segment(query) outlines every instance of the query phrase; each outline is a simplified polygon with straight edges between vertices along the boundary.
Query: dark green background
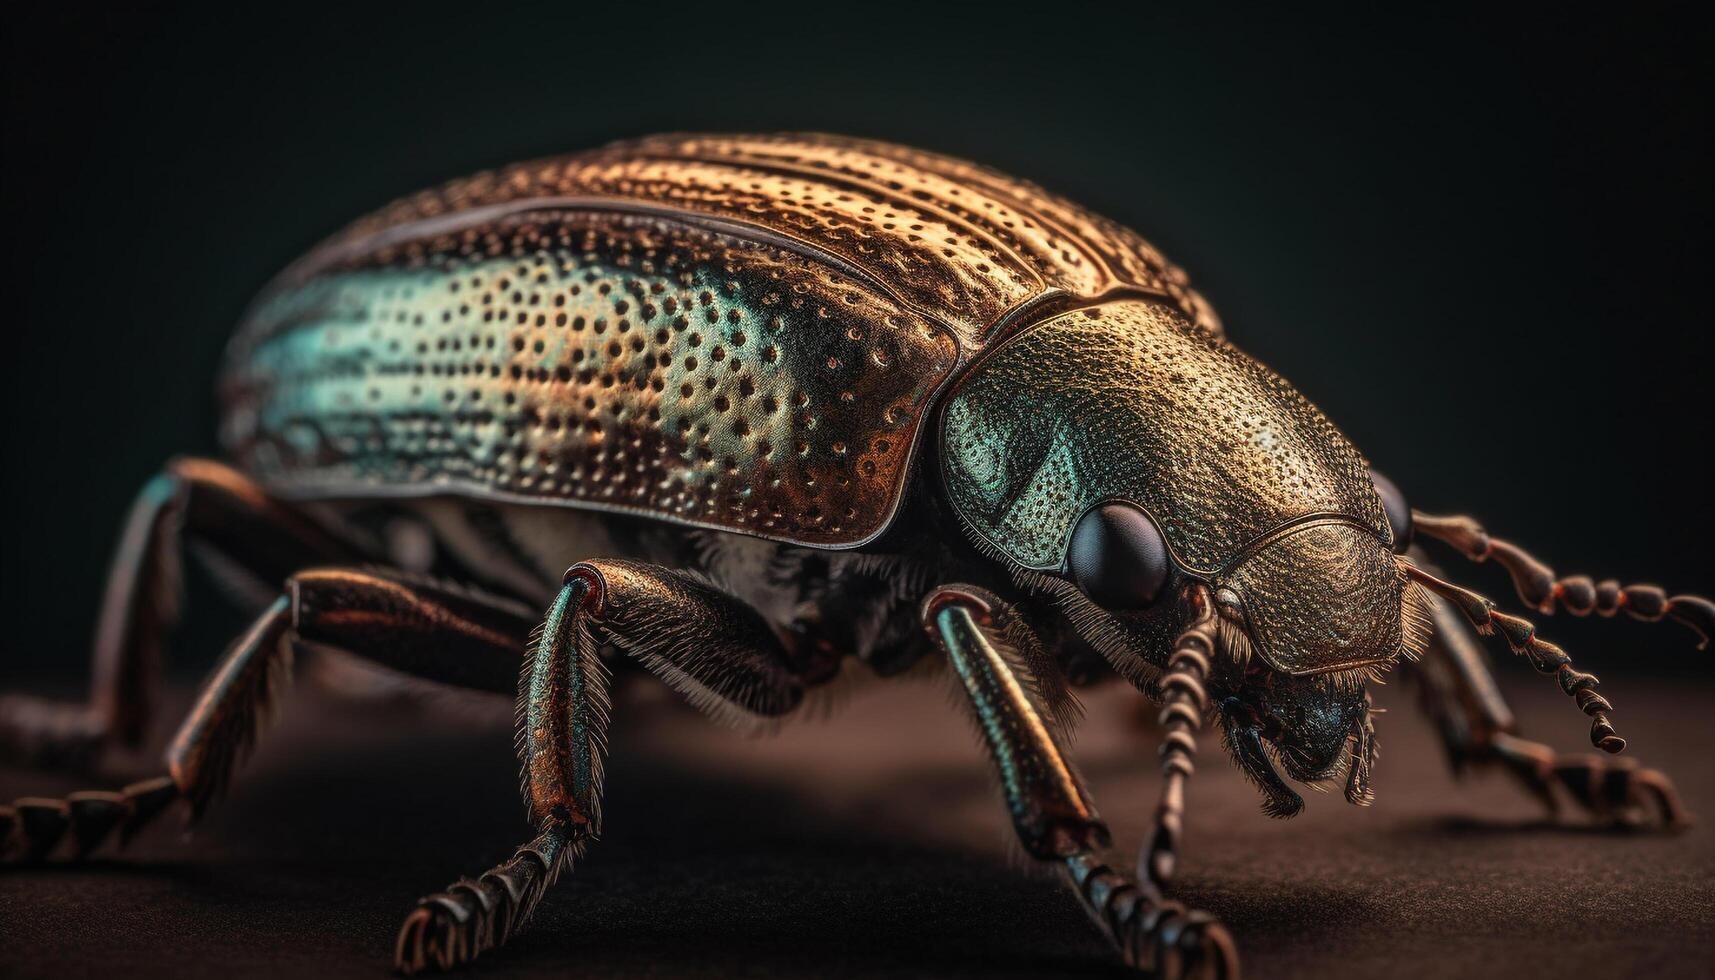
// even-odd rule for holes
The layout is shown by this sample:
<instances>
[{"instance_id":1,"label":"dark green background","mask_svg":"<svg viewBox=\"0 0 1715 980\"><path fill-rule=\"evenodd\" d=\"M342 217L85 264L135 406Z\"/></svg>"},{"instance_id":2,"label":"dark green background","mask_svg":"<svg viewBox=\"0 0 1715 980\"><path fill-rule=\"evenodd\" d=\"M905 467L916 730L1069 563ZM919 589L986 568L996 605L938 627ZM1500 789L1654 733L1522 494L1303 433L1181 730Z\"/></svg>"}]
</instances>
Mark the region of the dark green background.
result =
<instances>
[{"instance_id":1,"label":"dark green background","mask_svg":"<svg viewBox=\"0 0 1715 980\"><path fill-rule=\"evenodd\" d=\"M969 157L1038 181L1138 228L1187 268L1224 316L1237 342L1296 382L1427 510L1468 509L1562 567L1715 591L1707 560L1715 529L1704 472L1711 430L1709 33L1684 12L1610 8L1601 21L1560 13L1516 14L1117 11L1055 3L1034 16L1014 5L938 10L807 3L761 11L708 3L687 13L652 5L270 8L274 15L177 12L163 8L49 14L8 24L4 61L5 423L0 611L7 628L0 674L80 676L109 545L133 490L171 453L213 451L212 377L226 332L262 281L320 237L391 197L479 168L652 131L822 129L890 139ZM1613 669L1705 665L1679 634L1636 627L1556 624L1552 633L1588 663ZM202 618L191 642L212 646L232 619ZM1504 579L1486 569L1475 583L1500 592Z\"/></svg>"}]
</instances>

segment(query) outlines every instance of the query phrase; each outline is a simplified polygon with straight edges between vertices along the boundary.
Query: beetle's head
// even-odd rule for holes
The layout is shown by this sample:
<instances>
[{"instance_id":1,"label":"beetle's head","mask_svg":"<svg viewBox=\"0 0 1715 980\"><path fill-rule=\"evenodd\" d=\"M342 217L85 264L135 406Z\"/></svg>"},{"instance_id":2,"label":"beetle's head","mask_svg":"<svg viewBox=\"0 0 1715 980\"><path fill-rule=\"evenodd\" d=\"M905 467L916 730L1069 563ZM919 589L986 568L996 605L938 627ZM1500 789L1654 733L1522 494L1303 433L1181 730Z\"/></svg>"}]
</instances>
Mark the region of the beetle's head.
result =
<instances>
[{"instance_id":1,"label":"beetle's head","mask_svg":"<svg viewBox=\"0 0 1715 980\"><path fill-rule=\"evenodd\" d=\"M1420 591L1405 578L1389 545L1367 529L1340 521L1318 520L1297 525L1267 539L1211 580L1219 622L1218 652L1211 689L1233 758L1264 793L1266 812L1284 817L1300 810L1303 801L1281 781L1276 766L1297 781L1314 782L1346 776L1346 797L1356 804L1369 802L1369 773L1376 751L1366 684L1402 657L1415 655L1428 636L1427 609Z\"/></svg>"},{"instance_id":2,"label":"beetle's head","mask_svg":"<svg viewBox=\"0 0 1715 980\"><path fill-rule=\"evenodd\" d=\"M966 375L947 402L941 433L942 474L949 500L977 542L1026 584L1055 595L1077 631L1133 682L1148 687L1163 667L1182 622L1174 597L1190 582L1210 590L1218 617L1216 658L1206 685L1236 761L1263 789L1269 813L1288 816L1303 805L1279 773L1310 783L1347 774L1347 796L1366 802L1369 762L1374 754L1365 681L1416 651L1427 636L1424 601L1396 562L1395 547L1406 539L1362 457L1327 419L1282 379L1160 304L1122 302L1053 317L999 344Z\"/></svg>"}]
</instances>

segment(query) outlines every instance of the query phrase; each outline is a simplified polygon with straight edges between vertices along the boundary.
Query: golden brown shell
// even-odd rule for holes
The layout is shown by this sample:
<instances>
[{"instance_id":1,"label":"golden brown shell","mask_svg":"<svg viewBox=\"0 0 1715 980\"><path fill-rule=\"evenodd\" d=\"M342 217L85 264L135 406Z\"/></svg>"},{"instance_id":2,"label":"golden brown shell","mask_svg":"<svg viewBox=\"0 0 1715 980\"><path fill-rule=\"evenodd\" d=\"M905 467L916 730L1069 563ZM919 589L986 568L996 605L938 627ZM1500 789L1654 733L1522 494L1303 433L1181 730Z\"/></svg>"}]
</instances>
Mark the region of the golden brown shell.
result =
<instances>
[{"instance_id":1,"label":"golden brown shell","mask_svg":"<svg viewBox=\"0 0 1715 980\"><path fill-rule=\"evenodd\" d=\"M964 162L888 145L821 136L665 136L481 174L401 201L356 224L288 270L259 302L234 341L223 377L223 438L237 459L279 492L313 498L457 494L629 512L819 547L856 547L882 533L900 505L915 449L938 390L1003 327L1070 300L1123 292L1161 298L1212 331L1219 323L1177 270L1133 233L1026 184Z\"/></svg>"}]
</instances>

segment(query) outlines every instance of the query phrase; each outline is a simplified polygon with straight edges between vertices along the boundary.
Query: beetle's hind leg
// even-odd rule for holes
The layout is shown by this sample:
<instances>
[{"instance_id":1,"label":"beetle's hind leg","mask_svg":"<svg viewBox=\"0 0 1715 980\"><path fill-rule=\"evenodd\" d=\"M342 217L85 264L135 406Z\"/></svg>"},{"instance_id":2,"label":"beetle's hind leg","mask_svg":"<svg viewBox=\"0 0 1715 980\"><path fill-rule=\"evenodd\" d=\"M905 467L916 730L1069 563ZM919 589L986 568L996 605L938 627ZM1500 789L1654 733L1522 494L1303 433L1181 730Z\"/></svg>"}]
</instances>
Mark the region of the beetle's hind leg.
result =
<instances>
[{"instance_id":1,"label":"beetle's hind leg","mask_svg":"<svg viewBox=\"0 0 1715 980\"><path fill-rule=\"evenodd\" d=\"M803 665L754 610L695 575L633 561L601 560L573 565L534 639L518 687L518 738L524 797L538 834L506 863L422 900L404 922L396 943L396 967L406 973L455 967L508 940L530 915L543 892L599 830L603 759L608 721L608 676L599 653L604 641L635 657L699 707L721 719L743 724L781 717L799 704L804 695Z\"/></svg>"},{"instance_id":2,"label":"beetle's hind leg","mask_svg":"<svg viewBox=\"0 0 1715 980\"><path fill-rule=\"evenodd\" d=\"M987 747L999 771L1009 810L1022 845L1031 858L1059 865L1090 916L1119 948L1127 963L1156 977L1233 977L1238 973L1237 954L1227 930L1210 916L1164 899L1156 888L1110 866L1103 857L1110 833L1086 797L1081 781L1057 744L1027 658L1015 648L1031 641L1015 612L986 590L961 585L940 587L922 606L925 625L946 654L967 695Z\"/></svg>"},{"instance_id":3,"label":"beetle's hind leg","mask_svg":"<svg viewBox=\"0 0 1715 980\"><path fill-rule=\"evenodd\" d=\"M512 688L520 655L533 618L527 607L385 571L322 570L303 571L288 578L285 590L229 649L203 686L196 703L171 742L166 757L168 776L127 787L118 793L85 792L58 799L26 798L0 809L0 851L29 861L47 857L70 832L72 856L83 858L117 833L121 845L176 800L185 799L194 819L223 791L238 760L251 746L268 706L288 682L293 645L298 641L335 647L427 679L505 694Z\"/></svg>"},{"instance_id":4,"label":"beetle's hind leg","mask_svg":"<svg viewBox=\"0 0 1715 980\"><path fill-rule=\"evenodd\" d=\"M111 568L95 636L90 698L87 704L52 702L25 695L0 695L0 756L42 765L88 765L109 737L129 746L141 741L152 710L159 675L162 641L179 617L182 539L195 539L260 588L260 607L293 571L318 564L353 563L365 558L292 508L272 498L246 476L219 462L183 457L171 462L142 488L125 524Z\"/></svg>"},{"instance_id":5,"label":"beetle's hind leg","mask_svg":"<svg viewBox=\"0 0 1715 980\"><path fill-rule=\"evenodd\" d=\"M1570 799L1599 822L1616 826L1678 829L1690 820L1670 779L1658 771L1637 766L1629 760L1588 754L1562 755L1545 745L1520 737L1514 715L1502 697L1490 670L1486 653L1476 633L1445 600L1433 599L1434 635L1421 660L1405 667L1419 686L1420 701L1438 729L1456 774L1475 766L1501 766L1553 813L1558 812L1564 799Z\"/></svg>"}]
</instances>

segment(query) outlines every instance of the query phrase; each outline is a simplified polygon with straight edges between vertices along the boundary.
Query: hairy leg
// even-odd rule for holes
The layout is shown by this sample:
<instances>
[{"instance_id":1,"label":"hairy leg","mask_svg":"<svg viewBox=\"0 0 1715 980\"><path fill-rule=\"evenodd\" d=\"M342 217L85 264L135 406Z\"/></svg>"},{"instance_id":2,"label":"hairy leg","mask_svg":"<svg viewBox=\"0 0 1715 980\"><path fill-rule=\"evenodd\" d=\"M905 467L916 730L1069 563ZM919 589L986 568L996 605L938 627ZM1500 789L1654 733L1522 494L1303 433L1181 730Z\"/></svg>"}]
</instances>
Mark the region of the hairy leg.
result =
<instances>
[{"instance_id":1,"label":"hairy leg","mask_svg":"<svg viewBox=\"0 0 1715 980\"><path fill-rule=\"evenodd\" d=\"M603 759L608 719L608 676L599 652L604 641L637 659L698 706L717 717L737 723L762 721L786 714L801 702L805 685L773 632L754 610L694 575L634 561L602 560L573 565L532 644L530 656L519 682L519 748L526 801L537 833L505 863L421 900L405 921L396 943L395 966L406 973L453 968L508 940L527 919L545 890L599 831Z\"/></svg>"},{"instance_id":2,"label":"hairy leg","mask_svg":"<svg viewBox=\"0 0 1715 980\"><path fill-rule=\"evenodd\" d=\"M108 737L130 746L140 743L151 715L159 675L163 639L179 618L182 553L184 539L193 539L271 594L294 570L320 564L360 562L368 558L289 506L270 497L249 478L220 462L186 457L172 461L142 489L129 516L113 561L95 635L90 698L87 704L64 704L21 695L0 696L0 754L43 764L87 764Z\"/></svg>"},{"instance_id":3,"label":"hairy leg","mask_svg":"<svg viewBox=\"0 0 1715 980\"><path fill-rule=\"evenodd\" d=\"M1055 739L1036 685L1022 657L1015 655L1021 621L995 595L969 585L937 588L923 604L923 619L961 682L1002 781L1007 803L1022 847L1034 859L1059 865L1089 914L1117 946L1128 964L1159 978L1237 975L1237 955L1226 929L1209 916L1163 899L1156 890L1111 867L1101 855L1109 843L1109 832L1087 798L1080 781Z\"/></svg>"},{"instance_id":4,"label":"hairy leg","mask_svg":"<svg viewBox=\"0 0 1715 980\"><path fill-rule=\"evenodd\" d=\"M253 744L261 718L288 681L293 644L301 642L334 647L425 678L501 693L511 690L533 615L521 605L406 576L367 570L328 569L303 571L287 579L285 590L230 648L210 676L166 752L167 776L130 786L117 793L79 792L62 799L25 798L0 811L0 825L12 823L7 852L31 860L47 857L71 830L73 857L85 857L117 831L122 843L179 798L186 801L194 818L226 787L236 763Z\"/></svg>"}]
</instances>

